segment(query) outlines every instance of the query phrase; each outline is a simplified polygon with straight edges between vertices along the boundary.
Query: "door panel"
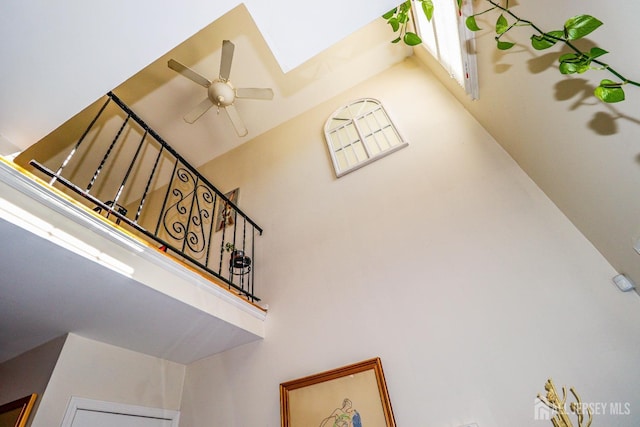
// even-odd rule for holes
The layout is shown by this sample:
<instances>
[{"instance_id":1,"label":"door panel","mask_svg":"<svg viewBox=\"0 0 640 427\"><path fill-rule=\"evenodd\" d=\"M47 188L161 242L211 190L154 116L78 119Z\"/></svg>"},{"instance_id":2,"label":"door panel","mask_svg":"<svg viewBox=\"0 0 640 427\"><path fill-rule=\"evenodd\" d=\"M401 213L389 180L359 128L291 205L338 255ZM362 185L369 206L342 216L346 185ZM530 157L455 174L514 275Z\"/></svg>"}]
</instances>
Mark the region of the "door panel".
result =
<instances>
[{"instance_id":1,"label":"door panel","mask_svg":"<svg viewBox=\"0 0 640 427\"><path fill-rule=\"evenodd\" d=\"M160 427L172 427L172 421L167 419L155 418L123 414L85 410L81 409L77 411L72 423L70 427Z\"/></svg>"},{"instance_id":2,"label":"door panel","mask_svg":"<svg viewBox=\"0 0 640 427\"><path fill-rule=\"evenodd\" d=\"M76 397L70 399L61 427L178 427L180 413L177 411L158 408L145 407Z\"/></svg>"}]
</instances>

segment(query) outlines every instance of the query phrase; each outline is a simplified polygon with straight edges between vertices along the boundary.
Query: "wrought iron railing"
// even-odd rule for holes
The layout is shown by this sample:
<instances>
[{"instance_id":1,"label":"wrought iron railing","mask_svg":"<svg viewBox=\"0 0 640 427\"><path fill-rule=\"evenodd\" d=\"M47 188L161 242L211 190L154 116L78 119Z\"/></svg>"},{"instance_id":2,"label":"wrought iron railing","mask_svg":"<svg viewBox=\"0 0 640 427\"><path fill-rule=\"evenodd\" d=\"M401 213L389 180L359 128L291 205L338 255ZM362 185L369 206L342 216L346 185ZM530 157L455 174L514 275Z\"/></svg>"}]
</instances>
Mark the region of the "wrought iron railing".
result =
<instances>
[{"instance_id":1,"label":"wrought iron railing","mask_svg":"<svg viewBox=\"0 0 640 427\"><path fill-rule=\"evenodd\" d=\"M255 238L262 234L262 229L236 206L235 202L218 190L114 94L109 92L105 103L55 171L33 160L29 163L51 178L50 185L58 183L82 197L96 211L114 220L117 224L129 226L136 232L156 243L160 249L215 277L244 297L252 301L260 301L254 292L255 250Z\"/></svg>"}]
</instances>

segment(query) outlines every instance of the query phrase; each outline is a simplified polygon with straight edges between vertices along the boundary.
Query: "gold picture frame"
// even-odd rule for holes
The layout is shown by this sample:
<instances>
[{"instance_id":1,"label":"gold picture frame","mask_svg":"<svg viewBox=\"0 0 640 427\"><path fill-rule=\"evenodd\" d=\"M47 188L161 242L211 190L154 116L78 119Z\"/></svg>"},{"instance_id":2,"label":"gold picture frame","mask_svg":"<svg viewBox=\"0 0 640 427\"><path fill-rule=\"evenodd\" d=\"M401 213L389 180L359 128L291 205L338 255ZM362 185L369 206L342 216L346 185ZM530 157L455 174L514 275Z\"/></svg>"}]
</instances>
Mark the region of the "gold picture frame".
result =
<instances>
[{"instance_id":1,"label":"gold picture frame","mask_svg":"<svg viewBox=\"0 0 640 427\"><path fill-rule=\"evenodd\" d=\"M37 395L34 393L24 397L2 405L0 405L0 427L8 426L11 427L22 427L26 426L28 418L33 408Z\"/></svg>"},{"instance_id":2,"label":"gold picture frame","mask_svg":"<svg viewBox=\"0 0 640 427\"><path fill-rule=\"evenodd\" d=\"M368 427L396 427L395 422L380 358L374 358L310 376L286 382L280 384L281 427L360 427L364 424Z\"/></svg>"}]
</instances>

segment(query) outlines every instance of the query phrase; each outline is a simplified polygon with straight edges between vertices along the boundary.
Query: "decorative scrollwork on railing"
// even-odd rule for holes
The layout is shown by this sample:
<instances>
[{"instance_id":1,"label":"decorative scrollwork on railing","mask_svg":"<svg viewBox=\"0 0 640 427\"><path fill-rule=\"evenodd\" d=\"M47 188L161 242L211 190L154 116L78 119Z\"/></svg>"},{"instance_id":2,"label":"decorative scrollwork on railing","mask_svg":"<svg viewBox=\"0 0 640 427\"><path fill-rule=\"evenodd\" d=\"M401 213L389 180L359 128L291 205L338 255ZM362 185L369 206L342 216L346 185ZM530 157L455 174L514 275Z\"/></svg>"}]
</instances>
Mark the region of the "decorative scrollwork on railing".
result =
<instances>
[{"instance_id":1,"label":"decorative scrollwork on railing","mask_svg":"<svg viewBox=\"0 0 640 427\"><path fill-rule=\"evenodd\" d=\"M194 192L195 198L193 202L194 206L190 220L189 229L187 234L186 243L190 251L194 253L201 254L209 245L209 238L212 222L213 212L215 200L215 196L210 189L202 185L198 185Z\"/></svg>"},{"instance_id":2,"label":"decorative scrollwork on railing","mask_svg":"<svg viewBox=\"0 0 640 427\"><path fill-rule=\"evenodd\" d=\"M164 229L172 239L182 243L183 249L193 254L203 255L208 246L214 208L216 197L212 190L206 186L198 183L198 179L189 171L181 167L176 169L172 182L167 194L170 194L170 198L165 205L166 206L162 214L162 222Z\"/></svg>"},{"instance_id":3,"label":"decorative scrollwork on railing","mask_svg":"<svg viewBox=\"0 0 640 427\"><path fill-rule=\"evenodd\" d=\"M184 168L179 168L175 170L174 178L171 182L171 186L168 190L167 194L173 197L167 200L163 209L162 216L162 223L166 232L168 233L170 237L178 241L184 240L188 229L188 215L190 202L188 202L188 198L193 194L193 189L195 186L195 180L192 174Z\"/></svg>"}]
</instances>

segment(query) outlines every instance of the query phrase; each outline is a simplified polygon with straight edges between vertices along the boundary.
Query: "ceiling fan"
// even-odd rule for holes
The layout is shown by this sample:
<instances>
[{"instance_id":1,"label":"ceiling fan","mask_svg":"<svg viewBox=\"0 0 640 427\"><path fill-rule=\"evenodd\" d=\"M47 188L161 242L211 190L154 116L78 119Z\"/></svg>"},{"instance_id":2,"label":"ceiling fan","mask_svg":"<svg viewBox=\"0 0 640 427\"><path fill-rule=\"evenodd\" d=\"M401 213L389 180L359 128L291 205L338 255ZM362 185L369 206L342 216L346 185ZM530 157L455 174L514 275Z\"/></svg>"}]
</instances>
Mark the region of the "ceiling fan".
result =
<instances>
[{"instance_id":1,"label":"ceiling fan","mask_svg":"<svg viewBox=\"0 0 640 427\"><path fill-rule=\"evenodd\" d=\"M184 65L172 59L168 60L168 67L207 89L207 97L191 111L184 116L185 121L192 124L213 106L224 109L231 121L239 137L247 135L248 131L234 104L236 99L252 99L271 100L273 96L273 90L269 88L234 88L229 79L235 46L230 40L223 40L219 78L211 81Z\"/></svg>"}]
</instances>

